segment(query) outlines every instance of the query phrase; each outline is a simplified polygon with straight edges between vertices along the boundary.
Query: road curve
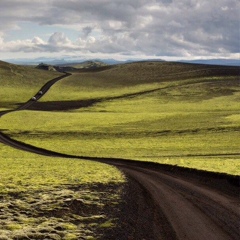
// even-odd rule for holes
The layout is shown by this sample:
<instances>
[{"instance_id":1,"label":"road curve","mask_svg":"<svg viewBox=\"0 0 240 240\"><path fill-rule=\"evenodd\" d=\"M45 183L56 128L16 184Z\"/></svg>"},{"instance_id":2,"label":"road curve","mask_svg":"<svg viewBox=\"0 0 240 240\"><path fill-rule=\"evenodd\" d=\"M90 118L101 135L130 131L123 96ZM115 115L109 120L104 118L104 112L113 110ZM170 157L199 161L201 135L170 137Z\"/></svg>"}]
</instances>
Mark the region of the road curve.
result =
<instances>
[{"instance_id":1,"label":"road curve","mask_svg":"<svg viewBox=\"0 0 240 240\"><path fill-rule=\"evenodd\" d=\"M158 217L153 223L149 231L154 232L154 237L148 240L160 239L169 240L173 239L188 240L200 240L204 239L219 240L232 240L240 238L240 214L239 207L240 203L239 196L239 187L230 183L238 181L238 177L233 177L223 174L208 173L204 172L165 165L150 163L140 162L132 160L112 158L103 158L80 156L75 156L58 153L44 149L39 148L14 140L3 134L0 134L0 141L4 143L19 149L53 157L63 157L79 159L84 159L106 163L115 166L125 174L139 183L141 187L147 192L147 198L153 201L149 206L149 201L145 202L147 208L151 208ZM137 221L144 222L145 215L139 215ZM143 198L143 196L137 196L137 198ZM138 226L134 226L138 229Z\"/></svg>"},{"instance_id":2,"label":"road curve","mask_svg":"<svg viewBox=\"0 0 240 240\"><path fill-rule=\"evenodd\" d=\"M65 73L64 75L57 77L49 81L40 89L39 90L33 97L26 102L22 104L17 108L13 110L9 110L3 111L0 112L0 117L6 114L14 111L18 111L22 110L27 109L43 96L51 87L52 85L61 80L73 74L69 73ZM41 91L41 95L40 93Z\"/></svg>"},{"instance_id":3,"label":"road curve","mask_svg":"<svg viewBox=\"0 0 240 240\"><path fill-rule=\"evenodd\" d=\"M140 184L141 188L145 191L148 199L151 199L151 204L145 207L152 208L155 213L155 217L152 221L151 231L155 233L150 239L144 238L146 240L169 240L173 239L186 240L228 240L240 239L240 209L239 186L237 186L239 182L239 178L223 174L212 173L159 164L134 161L125 159L109 158L103 158L67 155L55 152L29 145L12 139L8 136L0 132L0 142L25 151L30 151L39 154L56 157L65 157L91 160L105 163L116 166L131 179L133 179ZM60 77L49 82L42 87L43 94L57 81L64 77ZM32 101L31 100L21 106L17 110L21 110L26 109L30 106ZM140 215L138 217L142 223L145 216ZM0 112L0 116L6 114L11 111ZM36 94L37 100L41 97ZM134 226L139 230L138 226ZM138 240L140 238L132 238Z\"/></svg>"},{"instance_id":4,"label":"road curve","mask_svg":"<svg viewBox=\"0 0 240 240\"><path fill-rule=\"evenodd\" d=\"M187 173L185 176L181 176L177 173L166 172L162 170L143 167L141 165L132 167L125 163L124 165L119 167L124 173L130 176L140 183L142 187L146 190L153 201L156 209L160 215L165 217L164 225L162 222L154 222L154 230L156 239L169 239L196 240L209 239L214 240L239 239L240 235L240 228L239 196L235 195L230 196L217 190L212 186L207 186L196 181L187 178Z\"/></svg>"}]
</instances>

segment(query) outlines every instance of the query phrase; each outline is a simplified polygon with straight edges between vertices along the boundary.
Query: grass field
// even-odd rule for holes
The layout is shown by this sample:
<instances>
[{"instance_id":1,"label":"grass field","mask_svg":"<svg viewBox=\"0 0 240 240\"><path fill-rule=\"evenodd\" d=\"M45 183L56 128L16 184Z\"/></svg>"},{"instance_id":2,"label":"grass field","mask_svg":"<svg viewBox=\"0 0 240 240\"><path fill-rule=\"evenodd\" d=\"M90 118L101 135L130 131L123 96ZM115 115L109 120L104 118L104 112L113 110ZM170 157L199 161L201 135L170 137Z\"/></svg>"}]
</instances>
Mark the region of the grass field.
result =
<instances>
[{"instance_id":1,"label":"grass field","mask_svg":"<svg viewBox=\"0 0 240 240\"><path fill-rule=\"evenodd\" d=\"M236 67L226 67L205 65L183 64L178 63L140 62L141 63L136 63L120 65L101 71L89 71L76 73L75 71L72 76L57 83L41 101L55 101L89 99L102 97L117 96L124 94L149 90L173 84L174 85L178 85L188 80L198 81L201 79L207 81L211 81L216 78L229 78L238 76L239 72Z\"/></svg>"},{"instance_id":2,"label":"grass field","mask_svg":"<svg viewBox=\"0 0 240 240\"><path fill-rule=\"evenodd\" d=\"M0 144L0 150L1 154L0 163L1 168L0 179L0 195L1 199L0 206L1 210L0 219L0 239L66 239L66 240L83 238L88 239L94 239L100 236L106 223L111 222L112 226L114 225L114 220L109 212L116 208L121 201L122 187L125 180L121 173L114 168L103 164L81 160L77 160L45 157L16 150Z\"/></svg>"},{"instance_id":3,"label":"grass field","mask_svg":"<svg viewBox=\"0 0 240 240\"><path fill-rule=\"evenodd\" d=\"M0 217L0 239L10 240L15 239L62 239L69 240L78 239L82 237L86 239L94 239L102 235L109 227L114 226L115 221L110 214L121 201L122 190L125 179L122 175L116 168L95 162L85 161L76 161L69 159L51 158L28 153L5 146L0 143L0 193L1 201L0 206L1 210ZM1 85L0 92L0 110L14 109L18 103L24 103L44 85L47 81L60 75L59 73L43 71L28 67L18 66L2 62L0 62L0 81ZM11 118L10 125L15 121ZM1 131L3 126L1 123L0 127Z\"/></svg>"},{"instance_id":4,"label":"grass field","mask_svg":"<svg viewBox=\"0 0 240 240\"><path fill-rule=\"evenodd\" d=\"M70 111L66 110L61 112L24 111L12 113L2 118L0 126L17 139L44 148L69 154L84 156L111 157L127 158L139 160L152 161L196 168L212 171L226 172L230 174L239 174L239 143L238 139L240 127L239 106L238 102L240 97L239 79L236 73L236 68L227 68L222 72L222 67L171 63L137 63L122 65L99 72L86 72L75 74L57 83L46 96L42 98L41 102L64 100L101 99L94 105ZM137 82L138 76L141 80ZM149 77L145 75L149 72Z\"/></svg>"},{"instance_id":5,"label":"grass field","mask_svg":"<svg viewBox=\"0 0 240 240\"><path fill-rule=\"evenodd\" d=\"M240 175L239 135L240 129L240 91L239 68L187 64L146 62L121 65L101 71L75 73L71 76L56 83L41 100L41 104L47 110L52 100L58 105L65 106L63 111L34 111L27 110L9 113L0 119L0 130L15 139L46 149L78 156L115 157L157 162L235 175ZM80 236L93 240L104 225L112 226L111 216L100 212L109 212L108 206L113 206L120 201L122 187L125 179L116 169L99 163L45 157L23 152L0 144L0 164L1 168L0 179L1 208L6 214L6 218L1 218L0 238L7 239L17 238L22 239L26 236L36 239L51 237L55 239L76 239ZM2 95L0 109L12 108L17 102L23 102L28 99L49 79L55 77L57 73L42 72L37 82L29 82L28 71L23 69L22 75L26 74L26 87L24 77L17 78L16 73L12 84L9 79L3 83L4 89L0 90ZM81 108L69 109L64 101L80 101L89 99L92 103ZM69 199L83 208L83 212L76 212L69 204ZM44 236L44 232L50 232L55 231L55 236ZM20 71L7 69L9 76ZM63 220L59 215L68 212ZM33 213L28 210L37 209Z\"/></svg>"}]
</instances>

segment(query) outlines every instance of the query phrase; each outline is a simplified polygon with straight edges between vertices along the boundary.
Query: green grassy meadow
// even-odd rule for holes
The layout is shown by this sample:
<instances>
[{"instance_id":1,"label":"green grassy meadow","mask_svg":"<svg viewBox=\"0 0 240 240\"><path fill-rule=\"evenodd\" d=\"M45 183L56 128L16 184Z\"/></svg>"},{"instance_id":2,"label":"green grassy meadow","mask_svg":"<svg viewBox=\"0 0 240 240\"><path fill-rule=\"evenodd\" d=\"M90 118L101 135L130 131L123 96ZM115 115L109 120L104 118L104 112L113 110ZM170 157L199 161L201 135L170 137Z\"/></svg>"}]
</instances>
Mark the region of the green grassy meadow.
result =
<instances>
[{"instance_id":1,"label":"green grassy meadow","mask_svg":"<svg viewBox=\"0 0 240 240\"><path fill-rule=\"evenodd\" d=\"M15 139L39 147L62 153L81 156L122 158L155 162L235 175L240 175L239 133L240 129L240 89L239 68L233 67L214 66L160 62L141 62L114 66L101 71L78 71L56 83L40 101L45 110L52 101L62 106L67 101L75 101L92 100L91 104L72 109L44 111L38 110L26 110L8 113L0 118L0 130ZM115 206L120 200L125 180L124 176L115 168L107 165L89 161L46 157L13 149L0 143L0 195L3 200L0 207L6 212L6 218L1 218L0 238L7 239L24 239L26 232L29 239L42 239L46 237L53 239L77 239L81 236L93 240L101 230L101 226L112 225L112 217L104 213L107 206ZM19 102L25 102L49 80L55 77L60 73L31 69L2 63L0 83L4 87L0 89L1 99L0 110L11 109ZM69 199L78 205L83 206L84 211L79 213L69 205ZM44 232L56 231L54 236L44 235ZM34 81L30 80L36 70L36 77ZM60 217L61 213L65 213L66 218ZM31 213L29 209L37 209Z\"/></svg>"},{"instance_id":2,"label":"green grassy meadow","mask_svg":"<svg viewBox=\"0 0 240 240\"><path fill-rule=\"evenodd\" d=\"M1 118L1 127L14 138L39 147L59 152L81 156L114 157L166 163L211 171L223 172L236 175L240 173L239 156L239 133L240 127L239 103L240 94L239 79L236 68L202 65L170 63L136 63L116 66L103 71L95 72L83 72L75 73L71 76L56 83L41 101L47 105L48 101L97 99L101 101L93 105L73 110L57 111L24 111L11 113Z\"/></svg>"},{"instance_id":3,"label":"green grassy meadow","mask_svg":"<svg viewBox=\"0 0 240 240\"><path fill-rule=\"evenodd\" d=\"M102 71L73 72L73 75L55 84L53 88L51 88L49 92L41 101L53 101L76 100L99 98L115 96L119 96L126 94L162 88L170 85L177 86L189 81L192 82L211 81L220 77L223 79L232 77L236 78L239 73L237 67L227 67L204 65L200 65L163 62L162 63L156 62L141 62L137 63L118 65Z\"/></svg>"},{"instance_id":4,"label":"green grassy meadow","mask_svg":"<svg viewBox=\"0 0 240 240\"><path fill-rule=\"evenodd\" d=\"M1 210L0 217L0 239L10 240L13 239L58 239L73 240L82 237L86 239L95 239L100 237L107 230L106 223L109 228L114 226L116 222L109 213L112 212L121 201L122 189L125 182L125 177L115 168L107 165L89 161L47 157L29 153L6 146L0 142L0 193L1 201L0 206ZM23 103L29 99L34 94L48 81L62 74L38 70L31 67L26 67L0 62L0 81L1 85L0 92L1 97L0 104L0 110L15 109L18 103ZM21 128L18 119L11 119L8 128L14 123ZM3 126L1 122L0 129L4 131ZM0 118L1 121L9 115Z\"/></svg>"},{"instance_id":5,"label":"green grassy meadow","mask_svg":"<svg viewBox=\"0 0 240 240\"><path fill-rule=\"evenodd\" d=\"M0 195L1 199L0 206L1 210L0 219L0 239L63 239L67 240L83 238L86 239L99 239L103 232L103 228L104 224L111 222L113 228L115 221L108 212L116 208L121 201L122 190L125 179L123 175L113 167L98 163L85 160L77 160L62 158L53 158L41 156L17 150L7 146L0 144L0 150L1 154L0 161Z\"/></svg>"}]
</instances>

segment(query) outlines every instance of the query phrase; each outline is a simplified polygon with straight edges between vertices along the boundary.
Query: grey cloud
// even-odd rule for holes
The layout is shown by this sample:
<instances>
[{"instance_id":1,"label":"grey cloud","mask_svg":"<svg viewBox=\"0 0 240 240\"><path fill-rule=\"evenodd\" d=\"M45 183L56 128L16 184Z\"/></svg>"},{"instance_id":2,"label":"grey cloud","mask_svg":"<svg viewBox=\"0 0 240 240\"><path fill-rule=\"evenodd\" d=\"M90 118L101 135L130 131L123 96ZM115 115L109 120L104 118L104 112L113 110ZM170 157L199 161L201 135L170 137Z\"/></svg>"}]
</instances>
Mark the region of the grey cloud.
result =
<instances>
[{"instance_id":1,"label":"grey cloud","mask_svg":"<svg viewBox=\"0 0 240 240\"><path fill-rule=\"evenodd\" d=\"M91 27L85 27L82 29L83 37L86 38L87 38L92 31L94 29Z\"/></svg>"},{"instance_id":2,"label":"grey cloud","mask_svg":"<svg viewBox=\"0 0 240 240\"><path fill-rule=\"evenodd\" d=\"M82 29L81 38L82 47L77 42L72 42L65 36L59 33L52 35L49 40L48 44L42 45L41 50L55 51L59 50L55 45L59 44L64 45L66 50L71 49L83 49L94 52L118 53L139 52L143 54L170 55L184 56L184 54L197 55L203 54L208 55L219 53L235 53L239 52L239 0L233 0L130 0L74 0L70 1L60 0L48 0L36 1L32 0L6 1L4 0L0 2L0 21L5 23L4 26L0 26L0 31L4 32L8 28L16 27L19 21L33 21L41 25L51 25L60 24L66 27L73 24L78 25ZM94 35L96 30L98 30L98 36ZM89 38L94 38L94 42Z\"/></svg>"},{"instance_id":3,"label":"grey cloud","mask_svg":"<svg viewBox=\"0 0 240 240\"><path fill-rule=\"evenodd\" d=\"M70 42L70 41L64 34L59 32L56 32L49 38L48 43L52 45L65 44L71 43Z\"/></svg>"}]
</instances>

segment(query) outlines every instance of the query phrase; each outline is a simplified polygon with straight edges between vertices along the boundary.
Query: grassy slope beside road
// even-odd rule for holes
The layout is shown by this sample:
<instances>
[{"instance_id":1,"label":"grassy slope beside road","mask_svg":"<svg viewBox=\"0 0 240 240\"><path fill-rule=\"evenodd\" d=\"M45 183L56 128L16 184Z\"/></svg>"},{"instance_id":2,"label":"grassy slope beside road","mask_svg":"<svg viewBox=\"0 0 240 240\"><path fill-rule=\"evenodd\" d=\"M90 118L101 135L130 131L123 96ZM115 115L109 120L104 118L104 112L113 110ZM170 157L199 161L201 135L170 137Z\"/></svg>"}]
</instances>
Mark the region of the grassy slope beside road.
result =
<instances>
[{"instance_id":1,"label":"grassy slope beside road","mask_svg":"<svg viewBox=\"0 0 240 240\"><path fill-rule=\"evenodd\" d=\"M177 71L185 71L181 74L174 73L164 79L160 79L160 70L145 71L145 83L143 77L140 86L136 81L142 73L140 67L137 75L129 70L125 80L120 83L126 69L122 72L118 69L114 74L116 78L107 71L100 74L106 75L99 80L99 73L79 73L56 84L46 97L51 96L49 100L73 99L89 98L88 94L94 93L94 98L101 98L101 102L90 107L81 108L70 112L67 108L62 112L22 111L8 114L1 118L1 129L15 138L28 143L56 151L79 155L119 157L125 157L173 164L239 175L239 164L238 141L240 123L239 118L239 106L236 101L239 97L239 79L234 71L229 73L218 71L212 75L208 72L202 73L199 68L192 71L193 65L184 65L180 64ZM3 228L0 231L1 236L6 239L16 238L21 239L27 238L38 239L46 238L57 239L78 239L80 236L89 239L99 235L99 229L112 226L113 223L107 213L113 211L103 206L118 204L123 177L112 168L108 168L101 164L92 165L82 161L78 162L73 160L42 157L26 153L19 154L19 151L0 145L2 166L1 184L2 208L5 214L1 218ZM106 185L101 183L109 173L111 175ZM137 94L129 97L129 90ZM123 97L109 99L109 96L119 96ZM114 198L108 199L107 192ZM161 71L169 71L170 64L167 69ZM182 70L182 66L190 68ZM90 180L86 180L86 176L90 176ZM11 165L12 172L8 171ZM82 83L83 76L86 81ZM198 71L198 76L193 75ZM83 213L76 210L82 209ZM155 89L152 93L149 89Z\"/></svg>"},{"instance_id":2,"label":"grassy slope beside road","mask_svg":"<svg viewBox=\"0 0 240 240\"><path fill-rule=\"evenodd\" d=\"M115 220L110 218L117 216L112 216L113 210L120 202L120 197L122 193L122 189L125 179L121 173L114 168L103 164L86 161L75 161L71 159L52 158L35 155L11 148L0 143L0 195L1 201L0 206L1 210L0 215L0 238L9 240L14 239L44 239L42 238L73 240L82 237L86 239L91 239L105 235L107 229L115 225ZM58 73L38 70L28 67L18 66L2 62L0 62L0 81L1 85L0 92L1 97L0 110L13 109L17 103L23 103L38 91L47 81L63 74ZM16 120L12 119L10 125Z\"/></svg>"},{"instance_id":3,"label":"grassy slope beside road","mask_svg":"<svg viewBox=\"0 0 240 240\"><path fill-rule=\"evenodd\" d=\"M151 91L139 91L139 86L133 86L135 94L129 95L128 89L114 98L108 96L112 89L105 88L100 91L106 95L101 100L90 106L70 112L67 105L62 101L55 103L63 105L64 112L48 112L48 102L43 103L45 112L22 111L3 116L4 126L13 137L32 144L59 151L64 151L78 155L103 156L129 156L133 159L140 158L144 161L166 162L173 164L213 171L222 172L239 175L239 151L238 147L239 125L239 105L235 102L239 97L239 81L238 76L226 75L212 77L208 75L197 78L186 78L169 81ZM135 203L133 207L138 214L135 227L134 239L143 239L138 234L139 227L145 231L144 239L170 239L199 239L211 239L215 237L219 239L239 239L238 222L239 217L237 205L238 201L237 188L215 176L225 176L227 175L201 173L191 170L185 176L174 167L158 170L157 165L134 162L132 166L126 161L117 166L142 184L145 190L129 201ZM51 224L54 232L64 229L71 234L76 234L69 229L80 229L85 219L78 216L79 225L66 223L59 225L53 218ZM59 195L59 191L52 190L50 196L44 192L44 198L48 200L49 204L46 209L51 212L54 196ZM76 203L82 203L84 192L79 196L70 192L71 199ZM102 227L111 226L112 220L99 225ZM134 206L139 204L139 200L146 199L141 208ZM68 199L66 195L60 194L65 204ZM149 205L150 213L140 211L145 209ZM63 213L60 204L60 211L53 211L58 215ZM38 228L39 232L51 230L45 227L44 229ZM9 129L11 119L17 120ZM29 120L28 125L21 124L21 121ZM68 235L63 238L70 239L77 236ZM150 234L154 225L155 235ZM35 203L30 201L30 205L36 207ZM95 220L94 225L99 224L94 215ZM88 184L88 189L94 190ZM146 225L146 215L149 220ZM7 226L13 229L17 226ZM59 236L64 233L56 232ZM40 207L40 211L47 210ZM157 220L151 223L151 219ZM46 236L56 238L55 236Z\"/></svg>"},{"instance_id":4,"label":"grassy slope beside road","mask_svg":"<svg viewBox=\"0 0 240 240\"><path fill-rule=\"evenodd\" d=\"M52 87L52 91L42 98L43 108L48 110L48 100L70 99L83 99L94 93L94 98L99 98L100 102L92 106L88 106L69 112L67 108L62 112L48 112L28 111L12 113L2 118L2 127L15 138L28 143L55 151L84 156L109 157L127 158L173 164L212 171L225 172L235 175L239 174L239 148L238 140L240 124L239 113L239 77L236 75L238 68L226 68L223 72L221 67L200 65L161 63L135 63L113 68L99 72L93 72L79 73L62 80ZM56 105L64 106L65 102L60 102ZM134 96L126 96L130 93L136 92ZM139 77L141 84L136 84ZM149 89L155 89L155 91L149 92ZM126 71L126 78L122 77ZM144 83L143 76L147 76Z\"/></svg>"},{"instance_id":5,"label":"grassy slope beside road","mask_svg":"<svg viewBox=\"0 0 240 240\"><path fill-rule=\"evenodd\" d=\"M102 97L117 96L124 94L149 90L164 87L170 84L181 84L181 81L203 79L206 81L215 79L213 78L221 77L226 79L232 76L236 78L239 73L239 69L236 67L230 67L214 66L191 64L171 63L147 62L134 63L114 66L103 71L98 71L74 72L72 76L56 84L50 91L41 101L54 101L75 100L90 99Z\"/></svg>"},{"instance_id":6,"label":"grassy slope beside road","mask_svg":"<svg viewBox=\"0 0 240 240\"><path fill-rule=\"evenodd\" d=\"M116 224L116 216L113 211L121 202L121 196L125 179L122 174L113 167L98 163L81 160L75 160L63 158L44 157L14 149L0 144L0 195L1 201L0 206L1 210L0 215L0 239L4 239L8 240L15 239L61 239L70 240L83 238L88 239L100 238L106 234L110 228Z\"/></svg>"}]
</instances>

